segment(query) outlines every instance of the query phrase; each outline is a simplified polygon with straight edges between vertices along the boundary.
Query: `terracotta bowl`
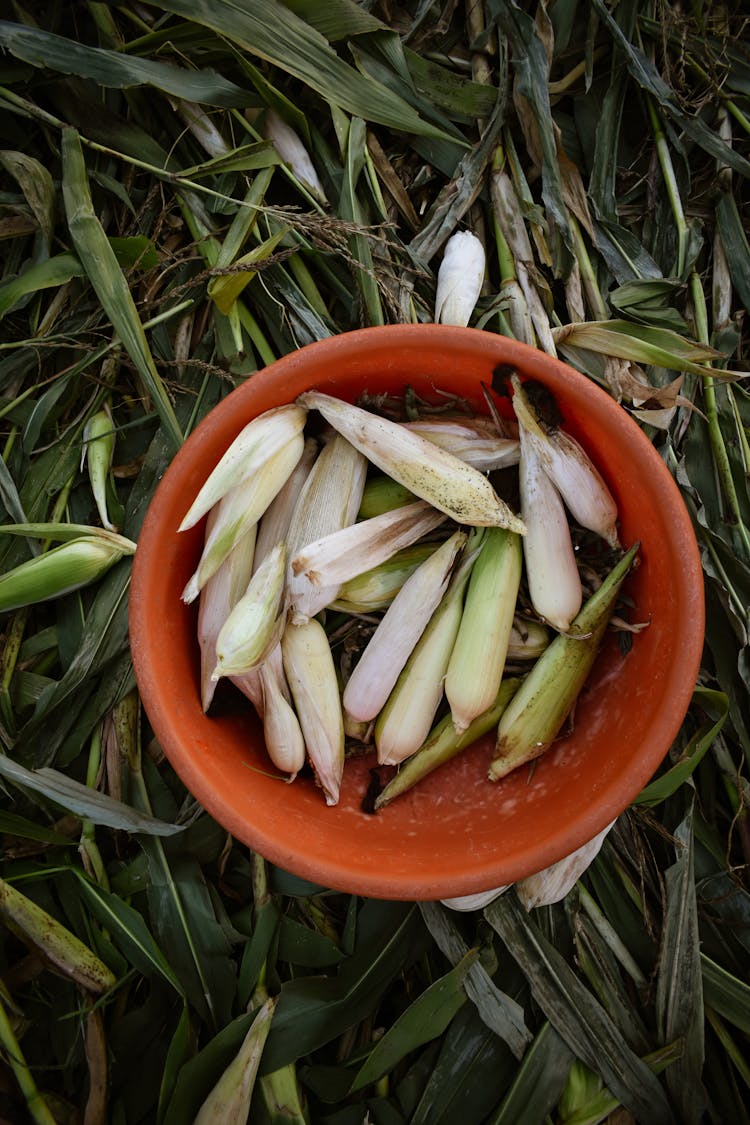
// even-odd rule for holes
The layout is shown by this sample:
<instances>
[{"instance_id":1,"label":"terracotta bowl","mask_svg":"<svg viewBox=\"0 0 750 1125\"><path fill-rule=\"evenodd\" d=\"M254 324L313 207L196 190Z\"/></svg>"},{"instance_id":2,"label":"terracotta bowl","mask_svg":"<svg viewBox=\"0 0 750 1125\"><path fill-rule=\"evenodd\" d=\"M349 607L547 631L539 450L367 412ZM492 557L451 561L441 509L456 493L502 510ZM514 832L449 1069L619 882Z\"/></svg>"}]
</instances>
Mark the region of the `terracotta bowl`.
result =
<instances>
[{"instance_id":1,"label":"terracotta bowl","mask_svg":"<svg viewBox=\"0 0 750 1125\"><path fill-rule=\"evenodd\" d=\"M137 681L152 728L182 781L212 816L233 835L287 871L330 888L371 897L426 900L470 894L518 880L557 861L588 841L627 807L660 766L685 717L700 664L704 626L703 582L696 540L678 490L657 453L626 411L582 374L536 350L485 331L429 325L364 329L317 342L272 364L226 398L191 435L160 482L144 523L135 557L130 608L131 643ZM624 587L635 606L635 620L651 620L623 659L615 636L610 634L577 707L574 730L540 759L531 775L524 769L493 785L486 778L492 738L482 740L373 817L360 809L374 755L347 761L340 804L329 809L311 778L287 784L275 776L264 750L262 731L250 705L228 688L209 718L200 709L196 606L185 607L179 596L199 557L204 528L178 534L176 529L203 481L239 430L256 415L313 387L353 401L363 391L401 393L407 384L426 397L448 391L482 404L481 382L490 383L496 366L507 364L548 386L563 411L565 427L585 446L609 484L619 506L622 543L641 542L640 565Z\"/></svg>"}]
</instances>

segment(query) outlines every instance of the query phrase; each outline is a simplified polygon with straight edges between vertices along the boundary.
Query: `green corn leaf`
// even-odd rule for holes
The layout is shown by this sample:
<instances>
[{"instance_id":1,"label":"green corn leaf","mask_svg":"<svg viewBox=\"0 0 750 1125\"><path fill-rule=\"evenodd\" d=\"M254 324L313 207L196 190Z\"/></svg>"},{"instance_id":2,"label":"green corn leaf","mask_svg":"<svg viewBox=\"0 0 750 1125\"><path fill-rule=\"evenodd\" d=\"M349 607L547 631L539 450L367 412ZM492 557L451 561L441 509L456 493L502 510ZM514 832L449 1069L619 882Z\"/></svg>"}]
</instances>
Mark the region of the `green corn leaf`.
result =
<instances>
[{"instance_id":1,"label":"green corn leaf","mask_svg":"<svg viewBox=\"0 0 750 1125\"><path fill-rule=\"evenodd\" d=\"M545 1120L557 1102L563 1090L569 1070L575 1059L575 1055L549 1022L543 1024L526 1054L505 1097L496 1114L489 1119L488 1125L534 1125Z\"/></svg>"},{"instance_id":2,"label":"green corn leaf","mask_svg":"<svg viewBox=\"0 0 750 1125\"><path fill-rule=\"evenodd\" d=\"M182 443L182 436L172 405L156 368L129 288L93 208L79 135L75 129L65 127L62 137L63 163L63 194L68 225L74 245L94 289L121 340L153 398L164 427L176 448Z\"/></svg>"},{"instance_id":3,"label":"green corn leaf","mask_svg":"<svg viewBox=\"0 0 750 1125\"><path fill-rule=\"evenodd\" d=\"M653 807L674 794L685 781L692 775L726 722L729 714L729 699L723 692L697 687L693 695L694 702L704 707L713 716L706 720L691 738L673 766L643 789L634 803Z\"/></svg>"},{"instance_id":4,"label":"green corn leaf","mask_svg":"<svg viewBox=\"0 0 750 1125\"><path fill-rule=\"evenodd\" d=\"M671 370L684 371L703 376L710 375L721 377L726 374L706 366L704 362L726 358L713 348L682 337L669 329L646 326L626 321L610 320L584 322L553 329L553 337L558 346L577 347L643 364L665 367ZM728 373L735 378L742 376L744 371Z\"/></svg>"},{"instance_id":5,"label":"green corn leaf","mask_svg":"<svg viewBox=\"0 0 750 1125\"><path fill-rule=\"evenodd\" d=\"M706 1004L746 1034L750 1034L750 985L720 966L701 951L700 957L704 1000Z\"/></svg>"}]
</instances>

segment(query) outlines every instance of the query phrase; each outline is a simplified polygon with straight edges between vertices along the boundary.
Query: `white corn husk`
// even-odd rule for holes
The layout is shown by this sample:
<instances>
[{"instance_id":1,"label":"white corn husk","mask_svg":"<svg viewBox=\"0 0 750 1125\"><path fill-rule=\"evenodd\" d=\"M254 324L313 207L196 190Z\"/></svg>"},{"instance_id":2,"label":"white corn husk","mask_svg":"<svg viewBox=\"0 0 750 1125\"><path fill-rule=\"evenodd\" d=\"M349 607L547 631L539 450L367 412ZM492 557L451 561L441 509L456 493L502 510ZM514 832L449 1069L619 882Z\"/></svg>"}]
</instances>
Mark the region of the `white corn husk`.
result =
<instances>
[{"instance_id":1,"label":"white corn husk","mask_svg":"<svg viewBox=\"0 0 750 1125\"><path fill-rule=\"evenodd\" d=\"M341 433L381 470L415 494L460 523L479 526L502 526L523 534L525 530L523 523L496 494L489 482L481 473L420 435L399 424L320 392L306 392L297 400L306 407L319 410L330 424Z\"/></svg>"},{"instance_id":2,"label":"white corn husk","mask_svg":"<svg viewBox=\"0 0 750 1125\"><path fill-rule=\"evenodd\" d=\"M345 438L337 433L321 451L300 491L288 531L289 559L293 558L308 544L354 523L361 501L367 469L366 458ZM302 576L294 575L290 565L287 577L290 603L295 623L301 624L317 612L315 605L319 597L319 591L311 591L309 582ZM325 588L329 603L335 598L340 584L336 583L330 588Z\"/></svg>"},{"instance_id":3,"label":"white corn husk","mask_svg":"<svg viewBox=\"0 0 750 1125\"><path fill-rule=\"evenodd\" d=\"M498 694L505 664L522 572L522 552L519 537L501 529L488 529L471 574L459 630L447 669L444 691L450 705L454 727L458 733L463 733L475 718L490 707Z\"/></svg>"},{"instance_id":4,"label":"white corn husk","mask_svg":"<svg viewBox=\"0 0 750 1125\"><path fill-rule=\"evenodd\" d=\"M292 781L305 763L305 742L297 715L291 705L289 690L284 672L281 643L275 646L259 669L263 700L263 726L266 749L271 760L278 769L290 775L288 780Z\"/></svg>"},{"instance_id":5,"label":"white corn husk","mask_svg":"<svg viewBox=\"0 0 750 1125\"><path fill-rule=\"evenodd\" d=\"M194 526L227 493L248 478L261 471L269 459L281 446L302 432L306 419L306 411L297 404L288 404L268 410L250 422L233 441L202 486L179 527L180 532Z\"/></svg>"},{"instance_id":6,"label":"white corn husk","mask_svg":"<svg viewBox=\"0 0 750 1125\"><path fill-rule=\"evenodd\" d=\"M118 528L109 520L106 494L107 482L113 459L115 444L114 425L109 405L105 403L103 407L86 422L83 433L82 463L86 460L93 495L102 524L107 530L116 532Z\"/></svg>"},{"instance_id":7,"label":"white corn husk","mask_svg":"<svg viewBox=\"0 0 750 1125\"><path fill-rule=\"evenodd\" d=\"M437 278L437 288L434 321L439 323L464 327L468 324L481 291L484 278L486 261L484 248L480 240L468 230L453 235L446 243Z\"/></svg>"},{"instance_id":8,"label":"white corn husk","mask_svg":"<svg viewBox=\"0 0 750 1125\"><path fill-rule=\"evenodd\" d=\"M287 537L294 509L305 481L310 472L318 452L318 444L313 438L306 438L304 444L302 455L285 484L268 507L259 522L255 551L255 569L275 545Z\"/></svg>"},{"instance_id":9,"label":"white corn husk","mask_svg":"<svg viewBox=\"0 0 750 1125\"><path fill-rule=\"evenodd\" d=\"M374 734L379 765L397 765L416 752L428 737L434 718L443 696L445 676L461 622L464 590L477 554L472 551L469 557L463 561L406 663L375 724Z\"/></svg>"},{"instance_id":10,"label":"white corn husk","mask_svg":"<svg viewBox=\"0 0 750 1125\"><path fill-rule=\"evenodd\" d=\"M438 543L417 544L396 553L390 560L375 567L342 584L336 599L331 605L333 609L351 614L368 614L387 609L409 576L437 549Z\"/></svg>"},{"instance_id":11,"label":"white corn husk","mask_svg":"<svg viewBox=\"0 0 750 1125\"><path fill-rule=\"evenodd\" d=\"M277 644L283 628L285 613L285 578L287 559L285 543L280 543L270 553L250 580L247 590L231 611L220 631L216 643L217 664L212 675L216 680L222 676L241 676L263 663L271 649Z\"/></svg>"},{"instance_id":12,"label":"white corn husk","mask_svg":"<svg viewBox=\"0 0 750 1125\"><path fill-rule=\"evenodd\" d=\"M406 582L390 606L367 645L352 673L343 693L344 710L356 721L368 721L375 718L385 704L402 670L444 593L457 555L466 541L466 533L456 532L423 563Z\"/></svg>"},{"instance_id":13,"label":"white corn husk","mask_svg":"<svg viewBox=\"0 0 750 1125\"><path fill-rule=\"evenodd\" d=\"M274 109L268 109L265 114L261 129L263 136L272 141L275 148L282 161L287 164L298 181L323 203L327 197L307 149L294 129L290 127Z\"/></svg>"},{"instance_id":14,"label":"white corn husk","mask_svg":"<svg viewBox=\"0 0 750 1125\"><path fill-rule=\"evenodd\" d=\"M201 656L201 699L204 712L208 711L216 689L216 681L211 677L216 664L216 640L230 612L245 593L252 574L255 539L254 527L230 553L213 576L208 581L201 590L198 615L198 639ZM218 515L218 506L208 514L207 528L209 532Z\"/></svg>"},{"instance_id":15,"label":"white corn husk","mask_svg":"<svg viewBox=\"0 0 750 1125\"><path fill-rule=\"evenodd\" d=\"M547 474L553 482L568 509L579 525L598 534L613 547L619 547L616 525L618 513L616 504L605 482L585 451L576 440L560 429L547 431L539 423L517 376L513 376L511 381L514 388L514 408L527 432L530 443L534 446Z\"/></svg>"},{"instance_id":16,"label":"white corn husk","mask_svg":"<svg viewBox=\"0 0 750 1125\"><path fill-rule=\"evenodd\" d=\"M482 909L511 887L514 884L508 884L483 892L479 892L471 895L449 898L441 900L442 904L455 911L466 912Z\"/></svg>"},{"instance_id":17,"label":"white corn husk","mask_svg":"<svg viewBox=\"0 0 750 1125\"><path fill-rule=\"evenodd\" d=\"M306 613L311 617L333 601L330 594L333 589L337 594L341 584L386 561L400 550L409 546L444 522L446 516L424 501L418 502L349 526L307 545L292 559L291 566L294 577L306 582Z\"/></svg>"},{"instance_id":18,"label":"white corn husk","mask_svg":"<svg viewBox=\"0 0 750 1125\"><path fill-rule=\"evenodd\" d=\"M535 610L545 621L562 632L566 632L582 604L582 590L567 518L562 501L554 485L545 472L541 459L522 424L520 428L521 448L519 474L521 510L527 530L523 545L530 599Z\"/></svg>"},{"instance_id":19,"label":"white corn husk","mask_svg":"<svg viewBox=\"0 0 750 1125\"><path fill-rule=\"evenodd\" d=\"M299 625L287 624L281 642L284 669L293 699L309 758L328 805L337 805L344 763L344 724L336 672L327 635L319 622L313 619Z\"/></svg>"},{"instance_id":20,"label":"white corn husk","mask_svg":"<svg viewBox=\"0 0 750 1125\"><path fill-rule=\"evenodd\" d=\"M252 704L260 718L264 718L263 688L261 676L261 666L257 666L248 672L241 675L229 675L229 680Z\"/></svg>"},{"instance_id":21,"label":"white corn husk","mask_svg":"<svg viewBox=\"0 0 750 1125\"><path fill-rule=\"evenodd\" d=\"M209 156L214 158L224 156L231 151L229 146L214 125L208 115L200 105L184 99L170 99L178 114L186 124L190 132Z\"/></svg>"},{"instance_id":22,"label":"white corn husk","mask_svg":"<svg viewBox=\"0 0 750 1125\"><path fill-rule=\"evenodd\" d=\"M244 480L223 497L218 506L217 518L207 536L198 566L182 593L182 599L188 604L193 601L207 581L219 568L224 560L257 523L293 471L300 458L304 444L303 434L297 434L274 452L258 473Z\"/></svg>"},{"instance_id":23,"label":"white corn husk","mask_svg":"<svg viewBox=\"0 0 750 1125\"><path fill-rule=\"evenodd\" d=\"M494 421L487 418L463 419L452 419L441 417L403 423L408 429L419 434L481 472L487 472L518 464L520 447L517 439L499 436Z\"/></svg>"}]
</instances>

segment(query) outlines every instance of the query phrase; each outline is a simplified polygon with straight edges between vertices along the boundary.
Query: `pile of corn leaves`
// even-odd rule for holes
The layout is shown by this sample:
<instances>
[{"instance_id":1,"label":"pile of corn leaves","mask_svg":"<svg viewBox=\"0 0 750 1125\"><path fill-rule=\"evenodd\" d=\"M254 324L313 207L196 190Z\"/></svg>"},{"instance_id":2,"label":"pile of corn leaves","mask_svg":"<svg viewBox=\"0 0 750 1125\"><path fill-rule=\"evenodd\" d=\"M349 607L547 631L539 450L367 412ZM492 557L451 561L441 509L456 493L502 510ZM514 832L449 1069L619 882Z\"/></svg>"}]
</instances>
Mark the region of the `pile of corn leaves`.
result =
<instances>
[{"instance_id":1,"label":"pile of corn leaves","mask_svg":"<svg viewBox=\"0 0 750 1125\"><path fill-rule=\"evenodd\" d=\"M82 453L86 422L108 405L117 441L106 493L110 519L134 541L155 486L182 440L221 398L271 360L317 339L367 325L432 319L441 248L455 230L470 229L486 244L488 275L471 325L552 349L611 392L643 427L676 479L693 520L704 564L708 623L703 667L684 726L662 770L610 833L600 854L563 902L526 913L512 890L483 911L455 914L440 905L368 901L304 883L247 852L206 815L175 778L139 709L127 641L129 556L84 589L3 613L0 656L1 828L0 1118L4 1121L183 1124L227 1120L208 1098L213 1089L240 1121L394 1125L750 1121L750 833L748 826L750 530L746 312L750 307L750 50L741 3L585 0L392 0L132 0L10 0L0 25L0 392L2 524L100 523ZM262 135L263 111L272 107L294 128L312 156L326 199L308 191ZM2 573L56 544L47 527L36 536L0 534ZM498 182L509 186L517 217L510 223L499 202ZM205 115L214 132L187 127Z\"/></svg>"}]
</instances>

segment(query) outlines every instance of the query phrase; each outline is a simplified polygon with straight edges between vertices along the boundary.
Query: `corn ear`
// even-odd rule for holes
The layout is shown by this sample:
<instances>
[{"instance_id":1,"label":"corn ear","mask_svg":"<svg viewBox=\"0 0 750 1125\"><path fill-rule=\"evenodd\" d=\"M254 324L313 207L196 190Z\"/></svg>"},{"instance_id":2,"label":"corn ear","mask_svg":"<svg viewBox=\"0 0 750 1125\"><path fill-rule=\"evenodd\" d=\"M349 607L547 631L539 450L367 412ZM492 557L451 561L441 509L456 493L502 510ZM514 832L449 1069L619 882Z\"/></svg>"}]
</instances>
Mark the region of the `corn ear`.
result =
<instances>
[{"instance_id":1,"label":"corn ear","mask_svg":"<svg viewBox=\"0 0 750 1125\"><path fill-rule=\"evenodd\" d=\"M597 590L586 602L570 627L569 633L558 635L534 665L499 723L495 751L489 773L490 780L496 780L543 753L555 739L578 696L591 669L615 605L620 587L635 559L639 546L637 542L613 568Z\"/></svg>"},{"instance_id":2,"label":"corn ear","mask_svg":"<svg viewBox=\"0 0 750 1125\"><path fill-rule=\"evenodd\" d=\"M302 624L288 623L282 638L282 652L284 669L305 741L306 750L328 805L338 804L344 761L344 725L337 677L327 635L321 624L314 619Z\"/></svg>"},{"instance_id":3,"label":"corn ear","mask_svg":"<svg viewBox=\"0 0 750 1125\"><path fill-rule=\"evenodd\" d=\"M269 108L265 113L261 131L265 137L273 142L274 147L282 161L287 164L297 180L321 202L326 202L327 198L324 189L308 152L295 130L291 128L275 110Z\"/></svg>"},{"instance_id":4,"label":"corn ear","mask_svg":"<svg viewBox=\"0 0 750 1125\"><path fill-rule=\"evenodd\" d=\"M110 408L106 405L88 420L83 430L83 455L87 462L88 473L93 495L102 524L107 530L115 532L118 528L109 520L106 495L107 482L113 458L115 445L115 433Z\"/></svg>"},{"instance_id":5,"label":"corn ear","mask_svg":"<svg viewBox=\"0 0 750 1125\"><path fill-rule=\"evenodd\" d=\"M0 878L0 917L7 927L35 950L54 969L90 992L101 994L114 986L117 980L110 969L81 941L55 918L4 880Z\"/></svg>"},{"instance_id":6,"label":"corn ear","mask_svg":"<svg viewBox=\"0 0 750 1125\"><path fill-rule=\"evenodd\" d=\"M235 605L221 629L216 640L216 665L212 678L244 675L263 662L271 650L278 642L284 622L285 606L284 591L287 559L285 543L274 548L251 579L246 592Z\"/></svg>"},{"instance_id":7,"label":"corn ear","mask_svg":"<svg viewBox=\"0 0 750 1125\"><path fill-rule=\"evenodd\" d=\"M468 324L482 288L486 264L484 247L479 239L470 231L460 231L451 236L446 243L437 278L437 288L434 321L440 323L464 327Z\"/></svg>"},{"instance_id":8,"label":"corn ear","mask_svg":"<svg viewBox=\"0 0 750 1125\"><path fill-rule=\"evenodd\" d=\"M580 608L582 600L582 590L568 522L562 501L554 485L545 472L538 451L529 438L525 425L520 425L521 457L519 467L521 510L527 529L523 547L530 598L535 611L546 621L560 631L565 631Z\"/></svg>"},{"instance_id":9,"label":"corn ear","mask_svg":"<svg viewBox=\"0 0 750 1125\"><path fill-rule=\"evenodd\" d=\"M306 411L297 404L289 404L268 410L250 422L234 440L206 480L181 523L178 530L183 531L193 526L217 503L230 491L249 478L260 472L275 452L302 432L307 416Z\"/></svg>"},{"instance_id":10,"label":"corn ear","mask_svg":"<svg viewBox=\"0 0 750 1125\"><path fill-rule=\"evenodd\" d=\"M405 761L374 802L374 807L376 811L409 790L427 775L471 745L478 739L495 728L522 681L510 677L502 682L496 699L488 710L474 720L463 734L457 734L450 715L446 715L433 729L418 751Z\"/></svg>"},{"instance_id":11,"label":"corn ear","mask_svg":"<svg viewBox=\"0 0 750 1125\"><path fill-rule=\"evenodd\" d=\"M445 516L423 500L415 503L351 525L307 545L291 561L292 572L298 581L297 590L306 594L306 613L313 616L332 601L331 590L337 593L342 583L389 559L399 550L411 545L445 521Z\"/></svg>"},{"instance_id":12,"label":"corn ear","mask_svg":"<svg viewBox=\"0 0 750 1125\"><path fill-rule=\"evenodd\" d=\"M255 1080L277 1002L277 998L270 998L259 1009L236 1056L231 1061L199 1109L192 1125L237 1125L248 1120Z\"/></svg>"},{"instance_id":13,"label":"corn ear","mask_svg":"<svg viewBox=\"0 0 750 1125\"><path fill-rule=\"evenodd\" d=\"M358 514L358 519L365 519L374 517L391 510L413 503L417 498L414 493L386 475L378 474L366 480L364 491Z\"/></svg>"},{"instance_id":14,"label":"corn ear","mask_svg":"<svg viewBox=\"0 0 750 1125\"><path fill-rule=\"evenodd\" d=\"M292 517L288 534L289 558L294 558L302 548L324 536L348 526L354 522L361 501L367 469L366 458L345 438L337 433L321 451L300 492ZM319 611L315 608L307 579L293 573L290 566L288 577L289 596L295 623L302 623ZM325 594L329 601L336 596L339 584L335 583ZM316 591L315 601L320 597Z\"/></svg>"},{"instance_id":15,"label":"corn ear","mask_svg":"<svg viewBox=\"0 0 750 1125\"><path fill-rule=\"evenodd\" d=\"M518 377L514 375L511 381L514 388L514 408L546 472L559 492L566 506L579 525L598 534L614 548L619 546L616 524L618 513L616 504L605 482L587 454L576 440L562 430L547 430L540 424Z\"/></svg>"},{"instance_id":16,"label":"corn ear","mask_svg":"<svg viewBox=\"0 0 750 1125\"><path fill-rule=\"evenodd\" d=\"M481 473L428 440L401 425L328 395L310 391L299 397L298 402L310 409L318 409L330 424L351 441L371 462L396 481L458 522L471 525L507 527L522 534L526 532L523 523L496 494L489 482Z\"/></svg>"},{"instance_id":17,"label":"corn ear","mask_svg":"<svg viewBox=\"0 0 750 1125\"><path fill-rule=\"evenodd\" d=\"M318 452L318 443L312 438L305 439L301 456L286 482L269 505L259 522L255 551L255 560L254 564L255 570L275 545L279 542L287 539L294 510L305 482L312 468Z\"/></svg>"},{"instance_id":18,"label":"corn ear","mask_svg":"<svg viewBox=\"0 0 750 1125\"><path fill-rule=\"evenodd\" d=\"M216 665L216 640L231 611L246 591L252 574L255 542L255 527L250 531L229 554L216 572L203 587L200 596L197 633L201 656L201 696L204 713L208 710L216 689L216 680L211 676ZM207 529L208 534L220 511L218 505L208 514Z\"/></svg>"},{"instance_id":19,"label":"corn ear","mask_svg":"<svg viewBox=\"0 0 750 1125\"><path fill-rule=\"evenodd\" d=\"M344 710L355 720L368 721L374 718L384 706L402 670L444 593L457 555L466 541L466 533L456 531L409 578L393 601L364 650L346 685L343 696Z\"/></svg>"},{"instance_id":20,"label":"corn ear","mask_svg":"<svg viewBox=\"0 0 750 1125\"><path fill-rule=\"evenodd\" d=\"M391 559L342 584L336 599L331 605L332 609L352 614L367 614L386 609L409 577L437 548L438 544L432 542L412 546L396 553Z\"/></svg>"},{"instance_id":21,"label":"corn ear","mask_svg":"<svg viewBox=\"0 0 750 1125\"><path fill-rule=\"evenodd\" d=\"M507 660L534 660L541 656L550 642L549 631L542 623L517 617L514 620L509 639L507 656Z\"/></svg>"},{"instance_id":22,"label":"corn ear","mask_svg":"<svg viewBox=\"0 0 750 1125\"><path fill-rule=\"evenodd\" d=\"M206 536L204 547L198 566L183 590L182 599L189 604L196 598L204 585L219 568L227 557L256 524L285 483L300 459L304 446L303 435L297 434L272 454L257 474L244 480L223 497L218 506L217 516Z\"/></svg>"},{"instance_id":23,"label":"corn ear","mask_svg":"<svg viewBox=\"0 0 750 1125\"><path fill-rule=\"evenodd\" d=\"M290 701L289 691L284 672L280 642L271 652L259 669L263 700L263 710L262 715L265 745L272 762L280 770L290 775L288 780L292 781L305 763L305 744L299 721Z\"/></svg>"},{"instance_id":24,"label":"corn ear","mask_svg":"<svg viewBox=\"0 0 750 1125\"><path fill-rule=\"evenodd\" d=\"M396 765L416 752L428 735L443 694L445 677L462 618L463 595L477 555L468 542L466 548L469 558L463 561L411 654L375 724L374 734L379 764Z\"/></svg>"},{"instance_id":25,"label":"corn ear","mask_svg":"<svg viewBox=\"0 0 750 1125\"><path fill-rule=\"evenodd\" d=\"M600 850L606 836L615 822L613 821L590 841L566 857L537 873L523 879L516 883L516 891L522 904L527 910L553 904L562 900L568 893L593 861Z\"/></svg>"},{"instance_id":26,"label":"corn ear","mask_svg":"<svg viewBox=\"0 0 750 1125\"><path fill-rule=\"evenodd\" d=\"M493 420L483 417L454 419L442 416L438 418L427 418L402 424L411 431L419 434L481 472L487 472L516 465L521 454L518 439L500 436Z\"/></svg>"},{"instance_id":27,"label":"corn ear","mask_svg":"<svg viewBox=\"0 0 750 1125\"><path fill-rule=\"evenodd\" d=\"M447 669L445 689L455 727L459 733L468 728L473 719L490 707L498 692L506 659L522 572L522 551L519 537L511 532L492 528L486 530L480 552L472 570L459 630Z\"/></svg>"},{"instance_id":28,"label":"corn ear","mask_svg":"<svg viewBox=\"0 0 750 1125\"><path fill-rule=\"evenodd\" d=\"M90 535L76 538L23 563L0 577L0 612L57 598L94 582L125 555L134 551L123 546L128 542L119 536L117 543L107 537Z\"/></svg>"}]
</instances>

